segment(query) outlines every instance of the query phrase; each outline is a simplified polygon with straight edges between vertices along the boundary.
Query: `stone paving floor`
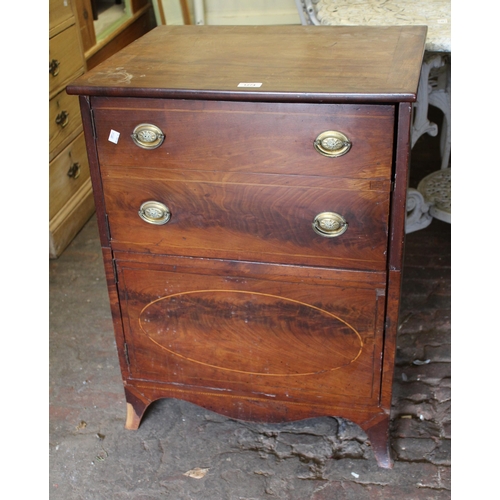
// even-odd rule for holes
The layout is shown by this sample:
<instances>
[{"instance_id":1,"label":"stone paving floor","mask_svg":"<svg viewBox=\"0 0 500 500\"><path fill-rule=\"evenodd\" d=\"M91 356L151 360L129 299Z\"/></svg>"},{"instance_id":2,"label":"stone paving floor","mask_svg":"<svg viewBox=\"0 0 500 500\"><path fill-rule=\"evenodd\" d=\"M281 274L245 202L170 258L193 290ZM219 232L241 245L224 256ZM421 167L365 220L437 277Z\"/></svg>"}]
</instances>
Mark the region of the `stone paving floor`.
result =
<instances>
[{"instance_id":1,"label":"stone paving floor","mask_svg":"<svg viewBox=\"0 0 500 500\"><path fill-rule=\"evenodd\" d=\"M322 418L282 425L253 424L231 420L183 401L162 400L152 404L137 431L125 431L125 402L115 346L95 217L93 216L61 257L50 262L50 499L55 500L248 500L280 499L293 500L438 500L451 498L451 362L451 279L451 225L435 220L426 229L407 235L407 239L392 411L392 443L395 466L391 471L378 468L364 433L355 425L342 419ZM437 165L433 138L416 145L412 162L412 185Z\"/></svg>"}]
</instances>

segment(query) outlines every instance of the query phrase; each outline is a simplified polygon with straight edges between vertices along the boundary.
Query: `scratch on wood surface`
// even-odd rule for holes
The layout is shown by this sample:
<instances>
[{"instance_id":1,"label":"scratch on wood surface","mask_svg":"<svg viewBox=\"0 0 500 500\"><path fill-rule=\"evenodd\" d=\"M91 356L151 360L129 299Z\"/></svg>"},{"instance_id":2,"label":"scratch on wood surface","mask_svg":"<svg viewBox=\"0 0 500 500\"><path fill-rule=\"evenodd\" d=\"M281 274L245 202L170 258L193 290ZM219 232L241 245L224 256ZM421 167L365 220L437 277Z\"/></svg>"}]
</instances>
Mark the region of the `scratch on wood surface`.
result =
<instances>
[{"instance_id":1,"label":"scratch on wood surface","mask_svg":"<svg viewBox=\"0 0 500 500\"><path fill-rule=\"evenodd\" d=\"M93 82L97 80L102 81L113 83L130 83L133 78L133 75L129 73L122 67L118 67L113 70L113 69L96 73L89 78L89 82Z\"/></svg>"}]
</instances>

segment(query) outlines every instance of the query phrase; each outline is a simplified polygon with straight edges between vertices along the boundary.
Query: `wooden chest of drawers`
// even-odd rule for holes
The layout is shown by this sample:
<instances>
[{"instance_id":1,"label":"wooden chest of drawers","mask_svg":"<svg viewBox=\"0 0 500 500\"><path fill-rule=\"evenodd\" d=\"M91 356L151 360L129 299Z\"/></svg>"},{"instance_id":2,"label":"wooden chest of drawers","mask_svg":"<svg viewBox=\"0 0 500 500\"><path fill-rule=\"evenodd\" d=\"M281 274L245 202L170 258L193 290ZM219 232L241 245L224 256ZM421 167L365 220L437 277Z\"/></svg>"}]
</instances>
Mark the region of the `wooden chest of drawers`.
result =
<instances>
[{"instance_id":1,"label":"wooden chest of drawers","mask_svg":"<svg viewBox=\"0 0 500 500\"><path fill-rule=\"evenodd\" d=\"M411 101L415 101L426 27L202 27L159 27L71 84L68 93L79 94L116 336L128 408L126 428L137 429L148 404L162 397L180 398L239 420L282 422L320 416L340 416L356 422L367 432L379 465L391 467L388 432L403 249L411 112Z\"/></svg>"},{"instance_id":2,"label":"wooden chest of drawers","mask_svg":"<svg viewBox=\"0 0 500 500\"><path fill-rule=\"evenodd\" d=\"M94 212L94 206L82 124L77 97L68 95L65 91L67 84L83 73L86 68L72 1L68 0L50 0L49 5L49 221L49 257L55 258L59 256Z\"/></svg>"}]
</instances>

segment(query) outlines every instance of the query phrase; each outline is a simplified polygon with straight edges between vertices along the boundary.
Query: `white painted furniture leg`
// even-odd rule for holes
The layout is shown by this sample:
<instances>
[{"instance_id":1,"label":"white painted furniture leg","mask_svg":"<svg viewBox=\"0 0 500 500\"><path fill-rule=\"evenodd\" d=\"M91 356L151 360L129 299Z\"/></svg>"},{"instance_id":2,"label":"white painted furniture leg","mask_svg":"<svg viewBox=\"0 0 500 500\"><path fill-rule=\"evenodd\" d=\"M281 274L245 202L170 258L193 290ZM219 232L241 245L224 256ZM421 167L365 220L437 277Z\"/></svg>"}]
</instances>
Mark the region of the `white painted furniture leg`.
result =
<instances>
[{"instance_id":1,"label":"white painted furniture leg","mask_svg":"<svg viewBox=\"0 0 500 500\"><path fill-rule=\"evenodd\" d=\"M449 56L436 53L429 53L425 55L422 67L417 100L414 106L414 119L412 129L411 142L413 147L419 138L426 133L432 136L436 136L439 130L438 125L432 122L428 118L429 105L433 105L442 111L443 117L440 141L441 169L448 167L451 150L451 85Z\"/></svg>"},{"instance_id":2,"label":"white painted furniture leg","mask_svg":"<svg viewBox=\"0 0 500 500\"><path fill-rule=\"evenodd\" d=\"M205 0L194 0L193 8L194 11L195 25L204 25L205 23L204 1Z\"/></svg>"},{"instance_id":3,"label":"white painted furniture leg","mask_svg":"<svg viewBox=\"0 0 500 500\"><path fill-rule=\"evenodd\" d=\"M407 213L405 230L407 234L424 228L430 225L432 221L432 217L429 212L430 205L425 200L422 194L417 190L413 188L409 188L407 194L407 200L406 207Z\"/></svg>"}]
</instances>

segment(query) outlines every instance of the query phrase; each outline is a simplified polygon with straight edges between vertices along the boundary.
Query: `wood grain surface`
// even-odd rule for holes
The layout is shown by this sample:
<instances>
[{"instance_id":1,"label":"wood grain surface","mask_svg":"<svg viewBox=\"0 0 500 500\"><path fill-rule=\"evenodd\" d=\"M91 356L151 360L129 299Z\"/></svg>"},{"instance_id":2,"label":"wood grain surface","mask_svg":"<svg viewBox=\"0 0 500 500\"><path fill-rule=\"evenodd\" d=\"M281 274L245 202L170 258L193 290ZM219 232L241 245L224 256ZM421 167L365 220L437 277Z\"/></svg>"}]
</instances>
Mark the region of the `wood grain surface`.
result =
<instances>
[{"instance_id":1,"label":"wood grain surface","mask_svg":"<svg viewBox=\"0 0 500 500\"><path fill-rule=\"evenodd\" d=\"M83 74L85 62L81 50L76 26L74 24L53 37L49 41L49 61L55 60L59 63L57 74L49 73L49 96L52 97L54 93L61 89L77 76Z\"/></svg>"},{"instance_id":2,"label":"wood grain surface","mask_svg":"<svg viewBox=\"0 0 500 500\"><path fill-rule=\"evenodd\" d=\"M206 101L196 101L145 99L111 99L93 98L92 105L95 113L97 141L100 159L102 165L133 166L144 165L147 169L180 168L184 170L215 170L328 176L354 178L387 179L391 174L394 126L394 106L261 103L218 103ZM346 135L352 146L345 155L333 158L323 156L315 150L313 143L318 135L326 131L338 131ZM143 122L157 125L165 135L164 143L156 149L146 150L136 145L131 137L135 127ZM108 140L112 130L121 134L116 144Z\"/></svg>"},{"instance_id":3,"label":"wood grain surface","mask_svg":"<svg viewBox=\"0 0 500 500\"><path fill-rule=\"evenodd\" d=\"M49 101L49 149L53 157L57 154L68 141L73 139L81 132L82 122L79 106L78 98L68 95L62 90Z\"/></svg>"},{"instance_id":4,"label":"wood grain surface","mask_svg":"<svg viewBox=\"0 0 500 500\"><path fill-rule=\"evenodd\" d=\"M78 135L77 139L69 144L49 165L49 218L52 219L64 206L68 201L89 178L89 169L83 132ZM75 170L75 174L71 176L67 174L73 167Z\"/></svg>"},{"instance_id":5,"label":"wood grain surface","mask_svg":"<svg viewBox=\"0 0 500 500\"><path fill-rule=\"evenodd\" d=\"M336 183L316 177L270 178L263 174L225 176L221 174L199 175L193 172L108 168L103 176L105 198L111 237L111 246L115 250L177 255L201 256L293 264L332 265L341 268L384 270L386 266L388 222L389 192L370 189L369 183L344 184L341 188L336 188ZM334 212L344 216L349 226L344 234L331 238L318 235L313 229L314 217L323 212ZM148 200L160 201L168 207L172 217L167 224L158 226L143 221L138 214L140 206Z\"/></svg>"},{"instance_id":6,"label":"wood grain surface","mask_svg":"<svg viewBox=\"0 0 500 500\"><path fill-rule=\"evenodd\" d=\"M422 26L363 27L358 26L159 26L76 81L67 89L71 93L94 95L168 97L227 100L263 100L352 102L395 101L415 101L427 27ZM242 83L261 83L259 87L238 87Z\"/></svg>"},{"instance_id":7,"label":"wood grain surface","mask_svg":"<svg viewBox=\"0 0 500 500\"><path fill-rule=\"evenodd\" d=\"M249 395L268 394L283 400L328 402L340 401L375 402L378 397L385 297L380 289L351 286L347 289L340 280L309 284L307 280L259 279L239 275L234 270L231 276L150 269L130 262L118 265L120 300L125 319L125 334L132 378L154 380L201 388L220 387L228 391L247 391Z\"/></svg>"},{"instance_id":8,"label":"wood grain surface","mask_svg":"<svg viewBox=\"0 0 500 500\"><path fill-rule=\"evenodd\" d=\"M93 98L98 151L113 250L214 257L296 264L334 265L340 268L384 270L386 257L393 141L394 106L381 106L256 103L219 103L204 101L191 101ZM335 159L321 156L312 145L319 132L332 129L344 132L352 142L351 151ZM344 216L349 226L347 232L337 238L325 238L312 231L312 221L321 212L334 212ZM152 123L160 127L167 137L158 149L146 150L139 147L130 138L135 126L144 122ZM151 200L161 201L170 209L172 216L167 226L154 226L143 221L137 214L142 203ZM121 133L117 144L109 140L110 131Z\"/></svg>"}]
</instances>

